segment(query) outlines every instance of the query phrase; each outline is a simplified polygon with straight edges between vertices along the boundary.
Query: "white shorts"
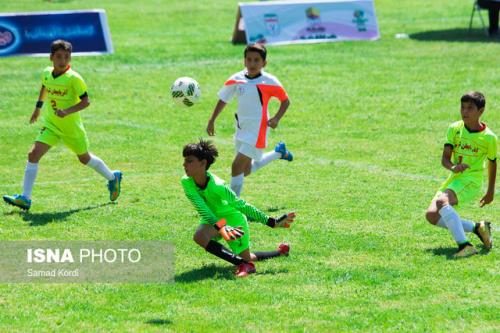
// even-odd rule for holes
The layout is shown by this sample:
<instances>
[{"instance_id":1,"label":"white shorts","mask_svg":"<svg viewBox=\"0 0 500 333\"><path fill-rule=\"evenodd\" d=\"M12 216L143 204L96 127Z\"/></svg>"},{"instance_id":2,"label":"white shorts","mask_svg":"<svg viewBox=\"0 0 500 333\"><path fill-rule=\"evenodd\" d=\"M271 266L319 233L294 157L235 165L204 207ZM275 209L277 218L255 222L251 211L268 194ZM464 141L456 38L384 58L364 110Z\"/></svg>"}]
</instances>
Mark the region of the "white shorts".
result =
<instances>
[{"instance_id":1,"label":"white shorts","mask_svg":"<svg viewBox=\"0 0 500 333\"><path fill-rule=\"evenodd\" d=\"M235 140L235 152L236 154L240 153L258 162L261 161L263 154L263 149L256 148L256 147L247 143L237 140Z\"/></svg>"}]
</instances>

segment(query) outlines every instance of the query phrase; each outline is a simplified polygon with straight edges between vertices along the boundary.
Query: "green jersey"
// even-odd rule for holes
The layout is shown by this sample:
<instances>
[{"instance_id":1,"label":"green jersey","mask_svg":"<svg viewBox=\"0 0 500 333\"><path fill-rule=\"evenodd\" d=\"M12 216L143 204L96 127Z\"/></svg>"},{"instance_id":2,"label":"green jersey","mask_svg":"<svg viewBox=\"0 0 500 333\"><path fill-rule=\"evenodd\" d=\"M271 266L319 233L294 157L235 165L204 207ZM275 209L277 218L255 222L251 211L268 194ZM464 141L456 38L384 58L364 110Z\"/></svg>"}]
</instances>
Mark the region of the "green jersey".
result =
<instances>
[{"instance_id":1,"label":"green jersey","mask_svg":"<svg viewBox=\"0 0 500 333\"><path fill-rule=\"evenodd\" d=\"M490 161L495 161L497 157L497 137L483 122L482 127L479 131L471 131L466 128L463 121L459 121L450 125L447 132L445 145L449 145L453 148L452 161L453 164L464 163L470 167L461 173L451 173L447 180L450 181L458 177L472 181L477 184L481 184L483 179L483 172L485 167L484 163L487 157Z\"/></svg>"},{"instance_id":2,"label":"green jersey","mask_svg":"<svg viewBox=\"0 0 500 333\"><path fill-rule=\"evenodd\" d=\"M46 67L41 76L42 84L47 92L47 106L43 113L43 123L45 127L50 129L57 134L69 137L78 138L83 136L85 132L81 119L80 112L76 112L62 118L57 116L55 112L59 109L66 109L79 103L82 97L86 95L87 89L85 82L80 75L68 66L68 69L63 73L55 77L53 75L53 67Z\"/></svg>"},{"instance_id":3,"label":"green jersey","mask_svg":"<svg viewBox=\"0 0 500 333\"><path fill-rule=\"evenodd\" d=\"M199 188L192 177L185 176L180 180L186 195L202 218L202 223L213 225L222 218L235 214L242 214L246 216L250 219L265 224L269 217L257 208L237 197L233 191L225 185L224 181L207 171L207 183L205 189Z\"/></svg>"}]
</instances>

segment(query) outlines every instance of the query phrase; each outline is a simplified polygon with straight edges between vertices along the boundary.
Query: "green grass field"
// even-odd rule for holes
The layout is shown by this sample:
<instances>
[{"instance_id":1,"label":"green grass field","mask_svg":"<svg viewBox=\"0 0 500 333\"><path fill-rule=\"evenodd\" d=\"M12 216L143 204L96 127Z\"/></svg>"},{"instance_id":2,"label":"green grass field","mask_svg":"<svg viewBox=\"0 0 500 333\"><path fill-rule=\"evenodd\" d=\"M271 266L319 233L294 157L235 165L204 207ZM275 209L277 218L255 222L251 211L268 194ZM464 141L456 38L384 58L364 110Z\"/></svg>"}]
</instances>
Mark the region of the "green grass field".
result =
<instances>
[{"instance_id":1,"label":"green grass field","mask_svg":"<svg viewBox=\"0 0 500 333\"><path fill-rule=\"evenodd\" d=\"M216 92L229 75L243 68L242 47L230 44L237 2L225 0L183 1L2 1L2 12L100 8L106 9L115 51L111 56L73 57L72 65L88 83L91 106L82 113L93 153L124 173L123 191L118 204L109 204L104 180L89 168L82 167L74 155L61 145L51 150L41 162L29 215L2 203L0 210L0 240L171 240L175 246L175 284L0 284L0 332L225 332L236 331L261 332L498 332L500 328L500 262L497 249L460 261L450 260L456 246L447 230L430 226L424 219L424 211L447 172L439 165L447 124L459 119L460 94L472 89L483 91L488 99L484 121L500 135L500 83L497 66L500 44L482 35L477 18L472 33L466 31L473 1L418 1L376 0L381 40L270 47L267 70L281 79L290 96L292 106L269 142L285 141L297 157L293 163L278 161L245 180L242 197L271 215L295 209L299 217L292 230L275 230L252 224L252 245L255 250L273 249L282 240L292 244L291 257L257 263L258 274L237 281L230 265L206 253L191 240L199 219L182 192L182 145L206 136L205 125L217 99ZM0 58L0 194L20 193L26 157L39 126L27 124L39 91L39 72L50 64L48 58L14 57ZM233 154L233 114L237 103L233 103L218 117L215 141L222 155L211 170L228 182ZM170 84L179 76L194 76L202 86L203 100L189 110L176 107L169 97ZM463 218L493 220L497 237L500 214L498 199L481 210L477 204L459 210ZM409 33L409 39L394 39L396 33ZM474 234L471 241L481 248Z\"/></svg>"}]
</instances>

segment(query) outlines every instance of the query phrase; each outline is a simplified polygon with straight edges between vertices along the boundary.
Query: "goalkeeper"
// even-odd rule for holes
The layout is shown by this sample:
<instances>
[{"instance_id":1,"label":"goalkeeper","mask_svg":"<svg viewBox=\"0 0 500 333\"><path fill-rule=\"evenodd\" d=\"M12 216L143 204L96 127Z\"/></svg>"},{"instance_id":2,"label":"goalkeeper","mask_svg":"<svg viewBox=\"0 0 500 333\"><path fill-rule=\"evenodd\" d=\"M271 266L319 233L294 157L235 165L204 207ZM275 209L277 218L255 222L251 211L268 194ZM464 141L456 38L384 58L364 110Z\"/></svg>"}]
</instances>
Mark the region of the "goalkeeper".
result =
<instances>
[{"instance_id":1,"label":"goalkeeper","mask_svg":"<svg viewBox=\"0 0 500 333\"><path fill-rule=\"evenodd\" d=\"M250 252L250 234L247 219L259 222L273 228L281 227L288 228L295 218L295 213L288 213L276 219L268 216L258 209L236 196L234 192L218 177L207 171L218 155L216 147L209 141L200 140L199 143L190 143L183 147L184 167L186 175L182 178L181 183L187 197L201 216L200 224L194 235L193 240L208 252L237 266L236 276L243 277L256 272L253 262L283 255L287 256L289 251L289 244L280 244L277 250L265 252ZM231 251L217 241L222 238L225 240L231 249Z\"/></svg>"}]
</instances>

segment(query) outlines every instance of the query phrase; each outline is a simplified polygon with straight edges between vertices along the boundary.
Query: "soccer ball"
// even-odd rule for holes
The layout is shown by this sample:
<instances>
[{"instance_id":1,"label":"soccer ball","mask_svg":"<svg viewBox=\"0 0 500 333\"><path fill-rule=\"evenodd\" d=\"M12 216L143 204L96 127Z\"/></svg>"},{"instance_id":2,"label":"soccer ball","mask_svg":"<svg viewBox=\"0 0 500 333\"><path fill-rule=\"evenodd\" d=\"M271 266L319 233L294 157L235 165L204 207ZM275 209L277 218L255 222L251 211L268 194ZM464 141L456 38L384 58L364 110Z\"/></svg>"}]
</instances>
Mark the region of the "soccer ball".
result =
<instances>
[{"instance_id":1,"label":"soccer ball","mask_svg":"<svg viewBox=\"0 0 500 333\"><path fill-rule=\"evenodd\" d=\"M185 106L190 107L196 103L199 99L201 95L200 87L197 81L191 78L187 77L180 77L172 84L171 89L171 94L174 101L180 104Z\"/></svg>"}]
</instances>

